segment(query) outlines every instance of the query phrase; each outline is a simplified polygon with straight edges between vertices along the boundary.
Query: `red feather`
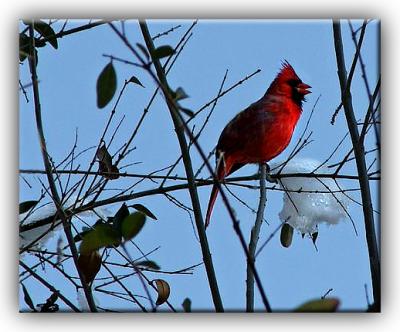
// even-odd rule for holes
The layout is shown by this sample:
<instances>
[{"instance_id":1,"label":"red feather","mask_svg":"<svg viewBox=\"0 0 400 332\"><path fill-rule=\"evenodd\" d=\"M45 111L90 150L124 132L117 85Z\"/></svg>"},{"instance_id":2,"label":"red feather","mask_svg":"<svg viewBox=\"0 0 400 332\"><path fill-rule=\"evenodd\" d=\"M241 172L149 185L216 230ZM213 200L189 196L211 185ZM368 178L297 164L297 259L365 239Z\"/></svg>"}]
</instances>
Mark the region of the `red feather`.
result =
<instances>
[{"instance_id":1,"label":"red feather","mask_svg":"<svg viewBox=\"0 0 400 332\"><path fill-rule=\"evenodd\" d=\"M278 155L288 146L294 130L302 111L302 103L306 94L311 93L307 89L311 87L300 80L293 68L288 62L284 62L280 71L262 98L235 116L226 126L220 136L217 146L217 165L216 174L219 181L223 179L246 164L253 163L266 163ZM218 186L214 183L211 193L207 210L205 226L209 225L211 215L218 193Z\"/></svg>"}]
</instances>

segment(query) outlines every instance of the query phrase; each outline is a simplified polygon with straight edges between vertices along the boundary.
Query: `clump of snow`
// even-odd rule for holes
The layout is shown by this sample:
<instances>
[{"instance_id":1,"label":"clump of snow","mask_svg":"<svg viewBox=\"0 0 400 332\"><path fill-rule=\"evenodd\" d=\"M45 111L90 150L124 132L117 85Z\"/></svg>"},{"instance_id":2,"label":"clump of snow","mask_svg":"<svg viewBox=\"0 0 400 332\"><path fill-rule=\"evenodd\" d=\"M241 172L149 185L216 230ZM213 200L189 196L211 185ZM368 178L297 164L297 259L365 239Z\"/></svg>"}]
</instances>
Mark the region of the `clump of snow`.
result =
<instances>
[{"instance_id":1,"label":"clump of snow","mask_svg":"<svg viewBox=\"0 0 400 332\"><path fill-rule=\"evenodd\" d=\"M286 222L302 233L314 233L317 229L317 225L324 222L332 225L347 217L346 211L349 205L349 200L344 194L339 191L344 189L342 185L338 186L333 179L327 178L283 177L279 182L280 187L289 191L283 195L283 207L279 215L281 221ZM281 174L298 173L310 173L320 166L321 162L313 159L299 158L290 160L283 168L279 163L270 163L271 174L277 174L282 168ZM315 173L330 173L326 167L321 167Z\"/></svg>"},{"instance_id":2,"label":"clump of snow","mask_svg":"<svg viewBox=\"0 0 400 332\"><path fill-rule=\"evenodd\" d=\"M58 219L58 226L51 230L49 229L54 225L50 224L37 227L27 231L20 232L20 249L30 244L35 241L35 244L30 248L39 249L45 248L47 243L51 240L61 235L60 232L62 228L62 225ZM57 211L54 203L50 202L40 207L35 209L31 212L27 212L19 215L19 222L24 221L23 225L33 224L38 221L54 215ZM104 208L96 208L96 214L92 211L85 211L77 214L80 218L85 217L95 217L99 216L102 218L106 219L108 210ZM75 204L76 197L70 197L64 205L64 209L70 208ZM74 217L72 221L76 220Z\"/></svg>"}]
</instances>

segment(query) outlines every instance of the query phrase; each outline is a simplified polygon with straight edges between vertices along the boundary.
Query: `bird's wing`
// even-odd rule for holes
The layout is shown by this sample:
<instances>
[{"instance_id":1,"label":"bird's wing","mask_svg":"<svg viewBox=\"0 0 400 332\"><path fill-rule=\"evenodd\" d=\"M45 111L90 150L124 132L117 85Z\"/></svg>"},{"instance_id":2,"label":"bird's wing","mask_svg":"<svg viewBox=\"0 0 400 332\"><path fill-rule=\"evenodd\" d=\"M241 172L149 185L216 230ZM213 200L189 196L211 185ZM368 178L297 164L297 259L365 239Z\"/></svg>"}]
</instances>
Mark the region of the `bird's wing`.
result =
<instances>
[{"instance_id":1,"label":"bird's wing","mask_svg":"<svg viewBox=\"0 0 400 332\"><path fill-rule=\"evenodd\" d=\"M217 149L218 153L231 154L243 150L245 147L256 143L259 138L267 128L259 124L271 122L275 116L274 112L269 112L268 110L272 105L265 101L259 101L251 105L243 111L237 114L227 125L222 132L218 142Z\"/></svg>"}]
</instances>

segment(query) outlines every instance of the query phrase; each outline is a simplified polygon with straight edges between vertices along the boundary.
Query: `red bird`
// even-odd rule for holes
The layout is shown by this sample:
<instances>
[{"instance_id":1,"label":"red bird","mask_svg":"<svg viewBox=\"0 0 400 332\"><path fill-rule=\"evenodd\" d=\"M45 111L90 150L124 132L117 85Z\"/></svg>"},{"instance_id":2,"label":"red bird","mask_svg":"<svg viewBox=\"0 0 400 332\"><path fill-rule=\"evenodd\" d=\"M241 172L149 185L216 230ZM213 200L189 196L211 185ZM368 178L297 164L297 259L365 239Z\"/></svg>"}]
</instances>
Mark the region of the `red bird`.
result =
<instances>
[{"instance_id":1,"label":"red bird","mask_svg":"<svg viewBox=\"0 0 400 332\"><path fill-rule=\"evenodd\" d=\"M305 95L312 92L307 90L310 86L302 82L290 64L285 60L280 71L262 98L235 116L226 126L220 136L216 149L217 166L216 171L216 178L220 181L246 164L253 163L266 163L281 153L289 144L295 127L302 112L302 103L305 99ZM211 193L206 216L205 227L209 225L212 210L218 194L218 186L214 183Z\"/></svg>"}]
</instances>

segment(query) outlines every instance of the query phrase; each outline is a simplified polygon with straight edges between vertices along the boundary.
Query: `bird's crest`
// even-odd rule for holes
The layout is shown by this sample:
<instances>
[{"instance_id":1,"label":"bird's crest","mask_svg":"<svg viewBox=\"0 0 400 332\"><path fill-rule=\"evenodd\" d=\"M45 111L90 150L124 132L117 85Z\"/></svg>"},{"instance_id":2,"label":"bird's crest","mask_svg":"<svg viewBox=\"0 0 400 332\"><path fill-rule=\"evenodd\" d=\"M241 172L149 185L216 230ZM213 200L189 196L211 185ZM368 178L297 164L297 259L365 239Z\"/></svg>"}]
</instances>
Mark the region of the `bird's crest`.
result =
<instances>
[{"instance_id":1,"label":"bird's crest","mask_svg":"<svg viewBox=\"0 0 400 332\"><path fill-rule=\"evenodd\" d=\"M282 66L278 74L277 75L276 79L281 78L291 77L292 78L298 78L298 76L291 65L290 64L287 60L283 60L282 62Z\"/></svg>"}]
</instances>

